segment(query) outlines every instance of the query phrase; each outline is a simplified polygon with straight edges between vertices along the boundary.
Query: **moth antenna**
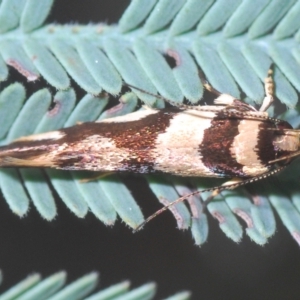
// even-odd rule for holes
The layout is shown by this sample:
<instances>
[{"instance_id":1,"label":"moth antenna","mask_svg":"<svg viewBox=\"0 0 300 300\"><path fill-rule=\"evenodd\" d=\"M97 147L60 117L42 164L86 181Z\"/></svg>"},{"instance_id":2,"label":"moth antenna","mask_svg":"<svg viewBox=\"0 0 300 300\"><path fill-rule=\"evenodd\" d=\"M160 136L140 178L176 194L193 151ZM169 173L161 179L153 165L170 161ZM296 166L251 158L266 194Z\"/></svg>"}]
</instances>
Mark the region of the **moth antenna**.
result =
<instances>
[{"instance_id":1,"label":"moth antenna","mask_svg":"<svg viewBox=\"0 0 300 300\"><path fill-rule=\"evenodd\" d=\"M205 109L205 106L200 106L202 107L192 105L188 105L180 103L180 104L164 97L160 95L149 92L135 86L124 82L124 85L137 90L144 93L152 96L162 100L180 109L191 109L200 111L211 112L215 112L216 110L209 109ZM211 91L210 89L209 91ZM201 100L200 98L199 100ZM205 87L206 89L206 86Z\"/></svg>"},{"instance_id":2,"label":"moth antenna","mask_svg":"<svg viewBox=\"0 0 300 300\"><path fill-rule=\"evenodd\" d=\"M245 180L226 185L226 181L223 185L196 191L190 193L179 198L158 210L151 215L144 221L136 227L133 231L134 233L138 231L144 227L147 223L171 207L183 201L192 196L203 193L204 192L216 191L219 193L225 190L235 189L235 188L246 185L246 184L254 182L271 176L283 170L286 166L281 166L274 170L268 172L264 174L254 177L246 179ZM213 200L214 196L210 197L208 197L208 199L203 202L203 210L206 208L209 203Z\"/></svg>"},{"instance_id":3,"label":"moth antenna","mask_svg":"<svg viewBox=\"0 0 300 300\"><path fill-rule=\"evenodd\" d=\"M171 207L181 202L182 202L191 196L193 196L205 191L210 191L210 189L208 190L195 191L191 193L181 197L172 202L158 210L151 215L144 221L140 224L138 226L133 232L135 233L136 232L143 228L146 224L159 215Z\"/></svg>"},{"instance_id":4,"label":"moth antenna","mask_svg":"<svg viewBox=\"0 0 300 300\"><path fill-rule=\"evenodd\" d=\"M281 157L277 159L272 160L267 163L272 164L273 164L273 163L285 160L290 158L299 156L300 155L300 151L297 151L297 152L284 156Z\"/></svg>"},{"instance_id":5,"label":"moth antenna","mask_svg":"<svg viewBox=\"0 0 300 300\"><path fill-rule=\"evenodd\" d=\"M282 129L282 131L289 131L293 132L300 133L300 129Z\"/></svg>"},{"instance_id":6,"label":"moth antenna","mask_svg":"<svg viewBox=\"0 0 300 300\"><path fill-rule=\"evenodd\" d=\"M162 100L180 109L191 109L199 111L211 112L215 112L217 110L207 109L204 107L206 106L200 106L202 107L197 106L182 104L177 103L160 95L151 93L133 85L124 82L124 85L137 90L144 93L152 96ZM235 115L236 117L237 113L241 118L247 117L247 114L240 112L236 112ZM224 114L229 115L227 116L234 115L233 112L225 111L224 110ZM262 119L268 119L268 117L262 117L259 115L256 117L261 120ZM255 116L250 116L253 118L255 118ZM211 91L210 89L207 90ZM205 88L207 88L206 85Z\"/></svg>"},{"instance_id":7,"label":"moth antenna","mask_svg":"<svg viewBox=\"0 0 300 300\"><path fill-rule=\"evenodd\" d=\"M124 82L124 85L134 89L162 100L180 109L191 109L199 111L210 112L216 112L216 110L208 109L205 108L205 106L197 106L182 104L177 103L160 95L149 92L142 89L133 85ZM228 116L244 118L262 120L268 120L271 122L277 122L281 121L279 119L271 118L266 115L267 116L262 116L260 112L259 111L257 115L250 115L246 113L248 112L240 112L235 110L234 112L230 111L226 111L226 105L223 113ZM211 93L213 88L209 88L209 89L205 86ZM228 107L228 109L233 108L235 107ZM208 83L205 84L208 85Z\"/></svg>"},{"instance_id":8,"label":"moth antenna","mask_svg":"<svg viewBox=\"0 0 300 300\"><path fill-rule=\"evenodd\" d=\"M261 130L268 131L272 131L285 132L285 135L288 136L295 136L296 133L299 137L300 139L300 130L298 129L289 129L273 128L261 128Z\"/></svg>"},{"instance_id":9,"label":"moth antenna","mask_svg":"<svg viewBox=\"0 0 300 300\"><path fill-rule=\"evenodd\" d=\"M265 116L261 114L262 113L258 111L255 115L252 111L252 114L247 113L249 112L231 111L226 111L226 106L223 112L226 116L231 117L237 117L246 119L261 120L269 121L271 123L278 123L282 120L275 118L270 117L267 115ZM292 129L286 129L289 130L294 130Z\"/></svg>"},{"instance_id":10,"label":"moth antenna","mask_svg":"<svg viewBox=\"0 0 300 300\"><path fill-rule=\"evenodd\" d=\"M269 131L294 131L292 132L296 131L292 129L287 129L273 128L264 128L260 130Z\"/></svg>"},{"instance_id":11,"label":"moth antenna","mask_svg":"<svg viewBox=\"0 0 300 300\"><path fill-rule=\"evenodd\" d=\"M160 95L149 92L135 86L124 82L124 86L125 85L129 87L137 90L146 94L150 95L154 97L162 100L170 104L179 108L186 109L195 109L195 106L193 106L182 104L177 103Z\"/></svg>"},{"instance_id":12,"label":"moth antenna","mask_svg":"<svg viewBox=\"0 0 300 300\"><path fill-rule=\"evenodd\" d=\"M188 105L180 103L182 104L180 104L175 102L160 95L149 92L135 86L124 82L124 85L137 90L144 93L152 96L162 100L180 109L191 109L200 111L211 112L215 112L215 110L207 109L205 109L205 106L200 107L198 106ZM205 85L203 86L206 88L207 88ZM209 91L211 91L210 88Z\"/></svg>"}]
</instances>

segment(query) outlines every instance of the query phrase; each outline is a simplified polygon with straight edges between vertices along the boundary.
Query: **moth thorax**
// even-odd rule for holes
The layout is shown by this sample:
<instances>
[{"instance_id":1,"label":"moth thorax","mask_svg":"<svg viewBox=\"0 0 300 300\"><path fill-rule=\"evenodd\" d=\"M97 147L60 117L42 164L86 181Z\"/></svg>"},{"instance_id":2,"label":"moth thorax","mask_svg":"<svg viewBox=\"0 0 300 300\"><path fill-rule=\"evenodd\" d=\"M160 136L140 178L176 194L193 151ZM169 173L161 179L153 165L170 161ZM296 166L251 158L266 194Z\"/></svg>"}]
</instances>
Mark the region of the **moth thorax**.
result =
<instances>
[{"instance_id":1,"label":"moth thorax","mask_svg":"<svg viewBox=\"0 0 300 300\"><path fill-rule=\"evenodd\" d=\"M283 151L290 151L288 152L298 151L299 149L299 132L290 130L292 131L283 131L285 132L279 135L276 135L275 140L274 138L273 144L278 150Z\"/></svg>"}]
</instances>

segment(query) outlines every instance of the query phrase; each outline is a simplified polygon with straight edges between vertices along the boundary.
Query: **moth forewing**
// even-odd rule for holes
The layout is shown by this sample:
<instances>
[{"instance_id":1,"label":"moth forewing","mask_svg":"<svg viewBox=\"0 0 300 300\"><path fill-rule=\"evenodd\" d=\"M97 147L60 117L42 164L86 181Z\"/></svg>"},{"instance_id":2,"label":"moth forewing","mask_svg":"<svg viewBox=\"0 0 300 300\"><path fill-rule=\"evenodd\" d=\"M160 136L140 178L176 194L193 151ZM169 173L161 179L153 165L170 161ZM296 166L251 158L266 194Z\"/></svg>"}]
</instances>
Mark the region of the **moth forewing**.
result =
<instances>
[{"instance_id":1,"label":"moth forewing","mask_svg":"<svg viewBox=\"0 0 300 300\"><path fill-rule=\"evenodd\" d=\"M176 203L183 201L189 197L205 191L212 191L211 196L206 200L205 205L224 189L232 189L245 184L265 178L280 171L290 162L291 158L299 155L299 131L294 129L287 122L269 117L265 111L259 111L247 104L229 95L220 94L215 90L217 105L209 106L190 106L182 104L173 107L160 110L150 109L136 112L123 116L97 122L88 122L51 132L20 138L8 145L0 148L0 167L43 167L67 170L87 170L107 173L114 172L130 172L144 174L159 172L167 173L179 176L200 177L229 178L228 182L220 186L193 192L180 198L160 210L160 213ZM264 110L269 106L273 99L272 82L269 78L266 82L266 96L262 106ZM175 103L160 96L155 96L171 103ZM129 86L141 91L138 87ZM207 83L206 88L210 89Z\"/></svg>"}]
</instances>

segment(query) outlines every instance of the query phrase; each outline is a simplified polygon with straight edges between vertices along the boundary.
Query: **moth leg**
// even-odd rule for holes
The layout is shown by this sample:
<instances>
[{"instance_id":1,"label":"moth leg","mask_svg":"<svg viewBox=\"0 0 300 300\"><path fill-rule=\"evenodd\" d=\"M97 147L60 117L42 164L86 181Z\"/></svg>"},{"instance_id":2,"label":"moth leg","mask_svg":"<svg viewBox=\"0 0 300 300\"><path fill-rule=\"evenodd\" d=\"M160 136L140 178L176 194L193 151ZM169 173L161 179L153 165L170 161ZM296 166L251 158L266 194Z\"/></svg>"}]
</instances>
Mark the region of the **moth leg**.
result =
<instances>
[{"instance_id":1,"label":"moth leg","mask_svg":"<svg viewBox=\"0 0 300 300\"><path fill-rule=\"evenodd\" d=\"M239 110L246 111L256 111L256 109L229 94L223 93L220 92L211 86L205 78L203 74L199 70L199 76L203 85L206 90L216 95L218 97L214 100L214 104L227 106L230 108L238 108Z\"/></svg>"},{"instance_id":2,"label":"moth leg","mask_svg":"<svg viewBox=\"0 0 300 300\"><path fill-rule=\"evenodd\" d=\"M265 86L265 95L266 95L263 101L262 105L259 110L259 111L264 112L268 109L274 100L274 87L273 74L273 70L269 68L268 75L265 79L264 84L265 82L264 88Z\"/></svg>"},{"instance_id":3,"label":"moth leg","mask_svg":"<svg viewBox=\"0 0 300 300\"><path fill-rule=\"evenodd\" d=\"M232 107L239 106L241 106L238 104L245 104L234 97L228 94L223 93L225 94L221 94L214 100L214 104L228 106Z\"/></svg>"},{"instance_id":4,"label":"moth leg","mask_svg":"<svg viewBox=\"0 0 300 300\"><path fill-rule=\"evenodd\" d=\"M229 94L221 93L215 89L203 78L201 78L202 82L203 85L206 90L216 95L218 97L214 100L214 104L228 106L232 107L239 106L244 106L244 105L248 106L248 105L237 99Z\"/></svg>"},{"instance_id":5,"label":"moth leg","mask_svg":"<svg viewBox=\"0 0 300 300\"><path fill-rule=\"evenodd\" d=\"M220 96L222 93L215 89L210 85L205 77L205 76L201 70L199 68L198 70L198 74L201 81L205 89L210 92L218 96Z\"/></svg>"},{"instance_id":6,"label":"moth leg","mask_svg":"<svg viewBox=\"0 0 300 300\"><path fill-rule=\"evenodd\" d=\"M92 176L89 178L84 178L79 180L80 183L86 183L92 181L98 180L104 178L113 174L115 173L113 172L104 172L106 173L97 174L96 176Z\"/></svg>"},{"instance_id":7,"label":"moth leg","mask_svg":"<svg viewBox=\"0 0 300 300\"><path fill-rule=\"evenodd\" d=\"M142 107L146 110L153 110L153 108L145 104L143 104Z\"/></svg>"},{"instance_id":8,"label":"moth leg","mask_svg":"<svg viewBox=\"0 0 300 300\"><path fill-rule=\"evenodd\" d=\"M218 96L220 96L223 94L221 93L217 90L212 87L207 81L208 80L204 80L203 78L202 83L203 85L206 90Z\"/></svg>"}]
</instances>

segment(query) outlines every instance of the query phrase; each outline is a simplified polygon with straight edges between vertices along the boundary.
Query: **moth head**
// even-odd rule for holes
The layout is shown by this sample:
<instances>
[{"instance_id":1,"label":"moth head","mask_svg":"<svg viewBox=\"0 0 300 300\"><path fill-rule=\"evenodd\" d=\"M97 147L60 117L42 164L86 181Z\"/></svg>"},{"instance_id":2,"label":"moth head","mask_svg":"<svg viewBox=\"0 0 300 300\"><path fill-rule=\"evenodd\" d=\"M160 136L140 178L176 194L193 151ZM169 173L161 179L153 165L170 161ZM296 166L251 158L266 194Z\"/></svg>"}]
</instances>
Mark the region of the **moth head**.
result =
<instances>
[{"instance_id":1,"label":"moth head","mask_svg":"<svg viewBox=\"0 0 300 300\"><path fill-rule=\"evenodd\" d=\"M287 154L269 162L270 164L281 161L285 161L289 162L291 158L295 157L300 156L300 130L298 129L283 129L285 130L280 130L279 134L276 135L273 141L273 144L277 151L283 152L289 154Z\"/></svg>"},{"instance_id":2,"label":"moth head","mask_svg":"<svg viewBox=\"0 0 300 300\"><path fill-rule=\"evenodd\" d=\"M293 152L299 150L299 143L300 131L298 130L290 129L292 130L286 130L284 131L278 135L276 135L276 137L274 140L273 144L278 150L283 151Z\"/></svg>"}]
</instances>

